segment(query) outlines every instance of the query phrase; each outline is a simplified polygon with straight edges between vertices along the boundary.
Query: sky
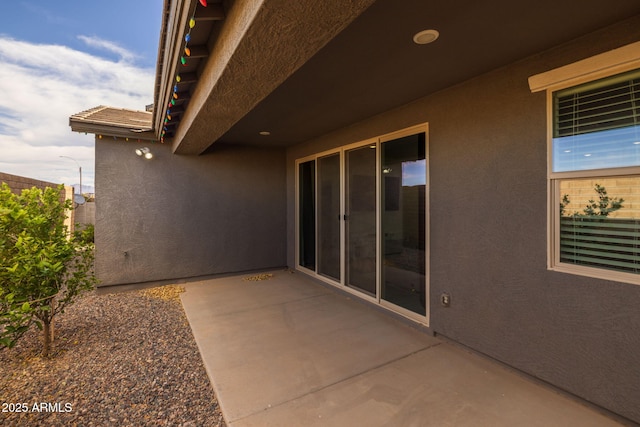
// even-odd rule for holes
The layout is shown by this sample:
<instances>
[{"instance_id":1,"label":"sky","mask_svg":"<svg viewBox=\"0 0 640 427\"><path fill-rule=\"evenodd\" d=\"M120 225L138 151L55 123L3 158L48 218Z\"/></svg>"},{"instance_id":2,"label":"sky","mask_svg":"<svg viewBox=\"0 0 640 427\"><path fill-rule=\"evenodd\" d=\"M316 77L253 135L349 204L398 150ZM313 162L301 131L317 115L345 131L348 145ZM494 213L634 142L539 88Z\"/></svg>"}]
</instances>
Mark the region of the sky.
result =
<instances>
[{"instance_id":1,"label":"sky","mask_svg":"<svg viewBox=\"0 0 640 427\"><path fill-rule=\"evenodd\" d=\"M153 103L153 93L163 0L56 1L46 0L18 1L4 1L0 9L0 172L69 185L78 184L81 166L83 187L94 187L94 136L72 132L69 126L69 116L102 105L140 110Z\"/></svg>"}]
</instances>

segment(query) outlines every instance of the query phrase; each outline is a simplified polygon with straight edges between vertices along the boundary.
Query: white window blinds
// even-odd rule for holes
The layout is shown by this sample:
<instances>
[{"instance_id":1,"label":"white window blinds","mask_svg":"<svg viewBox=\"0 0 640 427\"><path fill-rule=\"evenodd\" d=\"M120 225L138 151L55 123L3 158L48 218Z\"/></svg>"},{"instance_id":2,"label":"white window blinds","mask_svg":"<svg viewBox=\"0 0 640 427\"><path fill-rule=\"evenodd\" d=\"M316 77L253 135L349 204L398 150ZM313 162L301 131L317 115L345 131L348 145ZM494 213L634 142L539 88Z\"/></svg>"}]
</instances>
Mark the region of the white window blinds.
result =
<instances>
[{"instance_id":1,"label":"white window blinds","mask_svg":"<svg viewBox=\"0 0 640 427\"><path fill-rule=\"evenodd\" d=\"M640 70L634 71L556 92L553 96L554 119L553 134L553 172L560 172L632 166L640 165Z\"/></svg>"}]
</instances>

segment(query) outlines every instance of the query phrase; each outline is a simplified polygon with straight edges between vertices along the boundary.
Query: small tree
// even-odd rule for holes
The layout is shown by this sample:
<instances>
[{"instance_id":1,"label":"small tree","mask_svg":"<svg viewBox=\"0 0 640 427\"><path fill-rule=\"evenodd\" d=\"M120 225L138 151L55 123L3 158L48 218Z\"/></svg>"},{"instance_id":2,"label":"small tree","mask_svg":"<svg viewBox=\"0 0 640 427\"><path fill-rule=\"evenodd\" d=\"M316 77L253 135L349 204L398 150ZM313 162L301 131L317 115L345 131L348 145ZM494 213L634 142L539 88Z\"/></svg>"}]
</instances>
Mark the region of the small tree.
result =
<instances>
[{"instance_id":1,"label":"small tree","mask_svg":"<svg viewBox=\"0 0 640 427\"><path fill-rule=\"evenodd\" d=\"M70 237L64 222L66 209L71 209L71 201L60 202L60 195L63 187L25 190L19 195L12 193L7 185L3 184L0 190L0 290L5 295L12 295L13 300L21 302L26 310L25 301L35 318L35 322L43 331L43 354L49 357L54 339L53 328L53 321L56 315L63 312L72 303L81 292L93 288L95 281L93 270L93 244Z\"/></svg>"},{"instance_id":2,"label":"small tree","mask_svg":"<svg viewBox=\"0 0 640 427\"><path fill-rule=\"evenodd\" d=\"M623 208L624 198L610 198L607 194L605 187L596 183L594 189L598 196L598 202L591 199L588 201L588 205L583 209L583 213L574 212L571 216L576 217L588 217L601 216L608 217L610 213L611 213ZM560 203L560 216L566 216L566 209L570 202L569 195L564 194Z\"/></svg>"},{"instance_id":3,"label":"small tree","mask_svg":"<svg viewBox=\"0 0 640 427\"><path fill-rule=\"evenodd\" d=\"M609 216L610 213L620 209L624 206L621 204L624 202L624 198L610 198L607 194L606 188L596 183L594 188L599 197L597 202L591 199L590 198L589 203L584 210L585 215L592 216Z\"/></svg>"}]
</instances>

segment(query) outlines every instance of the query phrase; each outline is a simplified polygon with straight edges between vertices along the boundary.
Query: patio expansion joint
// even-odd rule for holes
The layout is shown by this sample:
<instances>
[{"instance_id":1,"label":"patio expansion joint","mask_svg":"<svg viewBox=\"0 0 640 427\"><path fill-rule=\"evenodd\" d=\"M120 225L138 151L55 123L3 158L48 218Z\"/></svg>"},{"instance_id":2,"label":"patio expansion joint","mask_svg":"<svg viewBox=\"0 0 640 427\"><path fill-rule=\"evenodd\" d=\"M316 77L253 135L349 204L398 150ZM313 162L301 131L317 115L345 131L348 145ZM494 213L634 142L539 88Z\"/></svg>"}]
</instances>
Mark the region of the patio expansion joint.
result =
<instances>
[{"instance_id":1,"label":"patio expansion joint","mask_svg":"<svg viewBox=\"0 0 640 427\"><path fill-rule=\"evenodd\" d=\"M228 420L231 424L251 417L262 412L271 410L316 393L335 386L373 371L380 369L397 362L406 359L424 351L427 351L435 348L443 344L443 342L438 342L423 347L411 352L385 362L375 366L370 367L362 371L325 385L310 390L304 393L286 400L276 403L260 410L243 416L233 420Z\"/></svg>"},{"instance_id":2,"label":"patio expansion joint","mask_svg":"<svg viewBox=\"0 0 640 427\"><path fill-rule=\"evenodd\" d=\"M219 316L235 316L235 315L249 312L253 312L257 309L262 309L274 307L281 306L295 302L303 301L308 300L315 298L326 296L328 294L318 294L314 295L306 296L298 298L291 299L284 301L276 302L269 304L260 305L257 307L247 307L247 308L231 312L219 314Z\"/></svg>"}]
</instances>

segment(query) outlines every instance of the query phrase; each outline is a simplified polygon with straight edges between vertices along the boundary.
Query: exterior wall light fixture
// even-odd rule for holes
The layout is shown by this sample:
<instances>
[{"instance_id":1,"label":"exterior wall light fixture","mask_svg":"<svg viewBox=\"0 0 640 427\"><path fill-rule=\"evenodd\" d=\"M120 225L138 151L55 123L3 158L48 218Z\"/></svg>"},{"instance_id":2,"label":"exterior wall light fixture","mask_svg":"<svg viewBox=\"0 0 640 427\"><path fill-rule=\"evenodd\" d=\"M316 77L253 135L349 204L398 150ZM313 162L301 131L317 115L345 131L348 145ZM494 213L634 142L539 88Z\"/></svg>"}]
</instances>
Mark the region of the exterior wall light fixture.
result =
<instances>
[{"instance_id":1,"label":"exterior wall light fixture","mask_svg":"<svg viewBox=\"0 0 640 427\"><path fill-rule=\"evenodd\" d=\"M143 157L148 160L153 158L153 155L148 147L145 147L141 148L137 148L135 151L135 153L139 156Z\"/></svg>"}]
</instances>

